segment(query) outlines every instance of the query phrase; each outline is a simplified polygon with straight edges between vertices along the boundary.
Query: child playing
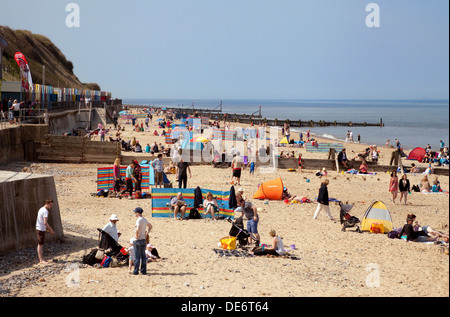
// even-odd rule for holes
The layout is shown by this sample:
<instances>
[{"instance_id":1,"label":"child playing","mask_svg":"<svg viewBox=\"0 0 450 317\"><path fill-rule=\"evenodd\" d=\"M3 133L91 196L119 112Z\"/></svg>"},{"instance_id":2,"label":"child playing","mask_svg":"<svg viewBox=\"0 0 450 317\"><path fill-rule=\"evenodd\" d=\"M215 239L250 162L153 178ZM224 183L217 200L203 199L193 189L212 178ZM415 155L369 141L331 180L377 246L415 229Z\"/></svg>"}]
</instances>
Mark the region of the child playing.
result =
<instances>
[{"instance_id":1,"label":"child playing","mask_svg":"<svg viewBox=\"0 0 450 317\"><path fill-rule=\"evenodd\" d=\"M250 172L249 170L250 176L254 176L255 164L254 160L252 159L251 163L250 164Z\"/></svg>"},{"instance_id":2,"label":"child playing","mask_svg":"<svg viewBox=\"0 0 450 317\"><path fill-rule=\"evenodd\" d=\"M147 244L145 252L147 258L147 262L155 262L160 258L156 249L152 244Z\"/></svg>"},{"instance_id":3,"label":"child playing","mask_svg":"<svg viewBox=\"0 0 450 317\"><path fill-rule=\"evenodd\" d=\"M133 243L135 239L136 238L131 238L130 241L130 246L127 248L126 249L129 255L129 273L131 274L133 272L134 268L134 252Z\"/></svg>"}]
</instances>

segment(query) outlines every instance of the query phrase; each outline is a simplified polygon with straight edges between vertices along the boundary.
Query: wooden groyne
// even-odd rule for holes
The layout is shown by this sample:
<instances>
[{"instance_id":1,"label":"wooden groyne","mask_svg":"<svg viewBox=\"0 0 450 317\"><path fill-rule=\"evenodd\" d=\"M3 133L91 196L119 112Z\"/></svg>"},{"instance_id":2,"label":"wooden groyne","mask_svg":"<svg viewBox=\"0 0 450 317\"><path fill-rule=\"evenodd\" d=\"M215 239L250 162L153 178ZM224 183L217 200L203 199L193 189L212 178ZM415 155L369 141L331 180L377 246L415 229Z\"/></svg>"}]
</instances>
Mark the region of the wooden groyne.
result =
<instances>
[{"instance_id":1,"label":"wooden groyne","mask_svg":"<svg viewBox=\"0 0 450 317\"><path fill-rule=\"evenodd\" d=\"M222 112L222 108L220 104L220 109L215 108L211 109L188 107L190 108L170 107L154 107L157 109L165 109L165 111L171 111L175 113L179 113L193 116L210 118L210 120L223 121L247 124L271 126L282 126L286 123L291 127L335 127L339 126L352 127L385 127L381 117L380 121L375 123L365 122L354 122L350 121L346 122L342 121L332 121L318 120L320 121L308 120L272 119L262 118L261 108L260 106L259 110L250 115L233 113L226 113ZM143 106L128 105L127 108L142 108Z\"/></svg>"}]
</instances>

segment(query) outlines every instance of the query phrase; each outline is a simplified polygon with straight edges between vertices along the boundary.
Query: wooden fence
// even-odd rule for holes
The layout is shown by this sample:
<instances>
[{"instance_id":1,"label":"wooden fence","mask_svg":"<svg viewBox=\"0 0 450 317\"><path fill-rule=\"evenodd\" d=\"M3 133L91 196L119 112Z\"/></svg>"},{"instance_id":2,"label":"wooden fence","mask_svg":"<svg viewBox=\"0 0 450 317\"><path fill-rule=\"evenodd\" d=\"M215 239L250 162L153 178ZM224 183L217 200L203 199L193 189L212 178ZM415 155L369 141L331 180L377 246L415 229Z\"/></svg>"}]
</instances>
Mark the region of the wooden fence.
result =
<instances>
[{"instance_id":1,"label":"wooden fence","mask_svg":"<svg viewBox=\"0 0 450 317\"><path fill-rule=\"evenodd\" d=\"M107 163L112 164L117 157L121 157L121 147L119 142L111 142L93 141L85 137L75 136L62 136L46 135L39 149L37 149L39 161L69 163Z\"/></svg>"}]
</instances>

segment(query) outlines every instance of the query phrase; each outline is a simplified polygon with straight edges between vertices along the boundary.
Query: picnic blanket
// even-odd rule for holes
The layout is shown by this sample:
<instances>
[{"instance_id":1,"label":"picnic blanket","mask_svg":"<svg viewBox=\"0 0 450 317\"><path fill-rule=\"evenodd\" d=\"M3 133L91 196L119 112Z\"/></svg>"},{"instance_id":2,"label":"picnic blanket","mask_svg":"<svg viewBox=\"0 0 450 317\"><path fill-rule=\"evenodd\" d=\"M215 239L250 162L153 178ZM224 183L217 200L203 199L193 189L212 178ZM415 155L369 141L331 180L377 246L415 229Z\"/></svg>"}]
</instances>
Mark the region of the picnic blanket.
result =
<instances>
[{"instance_id":1,"label":"picnic blanket","mask_svg":"<svg viewBox=\"0 0 450 317\"><path fill-rule=\"evenodd\" d=\"M178 188L152 188L151 192L152 200L152 217L167 218L173 216L173 213L167 205L170 201L172 197L176 196L178 192L181 192L187 205L185 217L189 216L189 212L194 206L195 192L195 188L180 189ZM217 191L206 189L201 189L201 192L204 199L207 192L211 192L217 200L219 207L218 217L219 216L234 218L234 210L229 207L228 202L230 191ZM202 213L203 209L200 208L199 212ZM212 217L209 214L205 217Z\"/></svg>"}]
</instances>

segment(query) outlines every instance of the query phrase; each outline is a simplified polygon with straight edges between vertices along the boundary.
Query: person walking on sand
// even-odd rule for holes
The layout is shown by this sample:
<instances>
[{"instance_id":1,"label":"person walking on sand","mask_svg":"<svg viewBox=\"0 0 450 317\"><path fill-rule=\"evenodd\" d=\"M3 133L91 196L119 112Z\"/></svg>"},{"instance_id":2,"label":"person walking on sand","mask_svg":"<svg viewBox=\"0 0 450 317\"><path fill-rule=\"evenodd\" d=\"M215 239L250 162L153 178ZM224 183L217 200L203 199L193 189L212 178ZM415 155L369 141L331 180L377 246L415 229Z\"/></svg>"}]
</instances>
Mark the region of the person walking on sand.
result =
<instances>
[{"instance_id":1,"label":"person walking on sand","mask_svg":"<svg viewBox=\"0 0 450 317\"><path fill-rule=\"evenodd\" d=\"M330 212L329 203L328 189L327 187L329 183L329 179L325 179L321 184L317 200L318 203L313 219L317 219L317 217L322 209L323 210L324 210L331 221L335 221Z\"/></svg>"},{"instance_id":2,"label":"person walking on sand","mask_svg":"<svg viewBox=\"0 0 450 317\"><path fill-rule=\"evenodd\" d=\"M142 216L144 210L140 207L136 207L133 212L137 218L135 226L135 234L133 243L134 257L134 270L131 274L138 275L140 270L140 274L147 275L147 264L145 251L147 242L146 241L147 237L149 233L153 226Z\"/></svg>"},{"instance_id":3,"label":"person walking on sand","mask_svg":"<svg viewBox=\"0 0 450 317\"><path fill-rule=\"evenodd\" d=\"M402 198L404 199L404 203L406 206L407 202L407 196L410 191L410 183L408 179L407 178L407 174L403 174L401 180L399 181L398 188L400 192L400 203L402 202Z\"/></svg>"},{"instance_id":4,"label":"person walking on sand","mask_svg":"<svg viewBox=\"0 0 450 317\"><path fill-rule=\"evenodd\" d=\"M391 174L389 185L389 191L391 192L392 196L392 200L395 205L395 201L398 195L398 181L397 172L395 171L394 170Z\"/></svg>"},{"instance_id":5,"label":"person walking on sand","mask_svg":"<svg viewBox=\"0 0 450 317\"><path fill-rule=\"evenodd\" d=\"M48 222L49 213L53 205L53 200L47 199L45 202L44 206L39 209L36 222L36 229L38 244L37 249L39 260L39 264L48 264L48 262L44 260L43 251L45 240L45 235L48 230L52 234L56 233L54 231Z\"/></svg>"},{"instance_id":6,"label":"person walking on sand","mask_svg":"<svg viewBox=\"0 0 450 317\"><path fill-rule=\"evenodd\" d=\"M240 183L241 173L244 161L243 160L239 152L237 152L231 163L232 173L232 184L236 185L240 185Z\"/></svg>"}]
</instances>

